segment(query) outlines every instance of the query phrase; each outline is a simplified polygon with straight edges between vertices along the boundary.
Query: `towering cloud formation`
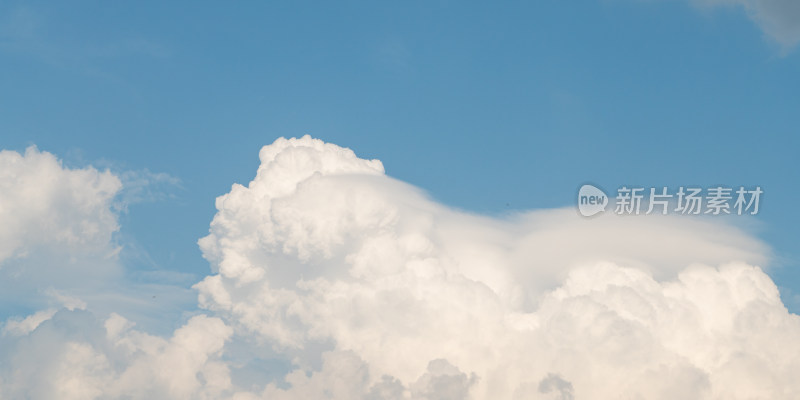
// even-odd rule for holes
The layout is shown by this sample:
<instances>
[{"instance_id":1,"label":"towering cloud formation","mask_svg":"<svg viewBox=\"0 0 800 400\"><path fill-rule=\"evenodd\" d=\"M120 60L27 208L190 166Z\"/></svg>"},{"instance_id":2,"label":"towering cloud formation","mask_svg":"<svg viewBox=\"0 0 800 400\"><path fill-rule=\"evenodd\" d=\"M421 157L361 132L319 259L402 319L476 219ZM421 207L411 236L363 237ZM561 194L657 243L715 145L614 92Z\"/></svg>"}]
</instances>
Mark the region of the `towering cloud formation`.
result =
<instances>
[{"instance_id":1,"label":"towering cloud formation","mask_svg":"<svg viewBox=\"0 0 800 400\"><path fill-rule=\"evenodd\" d=\"M261 150L257 176L248 186L236 185L217 201L218 212L200 246L214 272L196 285L200 304L209 315L197 315L166 339L137 331L120 315L94 317L89 311L48 310L6 323L0 346L0 398L86 398L381 399L793 399L800 391L793 373L800 365L800 317L785 310L773 281L757 266L767 262L766 246L745 233L715 220L657 216L580 218L574 210L546 210L495 218L468 214L437 204L413 187L386 176L380 161L360 159L350 150L307 137L279 140Z\"/></svg>"},{"instance_id":2,"label":"towering cloud formation","mask_svg":"<svg viewBox=\"0 0 800 400\"><path fill-rule=\"evenodd\" d=\"M367 396L388 382L406 387L398 395L425 398L517 398L726 398L778 397L800 391L788 370L798 362L800 344L790 336L799 333L798 319L782 306L775 285L759 268L745 264L764 262L764 248L755 240L727 226L684 218L578 218L573 210L546 211L495 219L457 212L430 201L416 189L385 176L380 162L360 160L351 151L308 138L277 141L261 150L258 174L248 187L235 185L230 193L219 198L210 235L200 241L201 249L218 272L197 285L202 306L226 318L242 335L254 335L295 361L303 373L290 375L288 392L300 397L324 386L337 398ZM327 349L320 370L311 374L313 361L320 348ZM445 375L447 383L431 383Z\"/></svg>"}]
</instances>

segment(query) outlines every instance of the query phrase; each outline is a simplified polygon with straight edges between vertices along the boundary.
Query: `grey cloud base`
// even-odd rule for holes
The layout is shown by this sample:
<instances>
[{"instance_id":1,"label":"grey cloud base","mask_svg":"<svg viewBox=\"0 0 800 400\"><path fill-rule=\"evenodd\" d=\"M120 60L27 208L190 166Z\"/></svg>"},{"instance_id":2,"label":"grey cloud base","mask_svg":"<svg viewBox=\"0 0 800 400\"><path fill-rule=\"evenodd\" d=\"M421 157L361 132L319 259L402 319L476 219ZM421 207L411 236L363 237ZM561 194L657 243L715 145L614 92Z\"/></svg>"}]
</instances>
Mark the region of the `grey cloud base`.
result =
<instances>
[{"instance_id":1,"label":"grey cloud base","mask_svg":"<svg viewBox=\"0 0 800 400\"><path fill-rule=\"evenodd\" d=\"M612 215L583 220L572 210L544 210L497 218L468 214L433 202L417 189L386 176L380 161L360 159L350 150L306 137L279 140L261 150L258 174L248 186L236 185L216 202L217 213L200 247L214 272L195 285L204 315L196 315L166 339L140 331L120 314L92 314L91 305L70 311L57 306L4 323L0 347L0 398L34 398L427 399L793 399L800 391L794 373L800 365L800 317L787 311L772 280L758 266L768 262L768 247L744 232L712 220L672 217L619 218ZM242 385L243 371L260 357L279 357L292 365L277 381L267 376Z\"/></svg>"}]
</instances>

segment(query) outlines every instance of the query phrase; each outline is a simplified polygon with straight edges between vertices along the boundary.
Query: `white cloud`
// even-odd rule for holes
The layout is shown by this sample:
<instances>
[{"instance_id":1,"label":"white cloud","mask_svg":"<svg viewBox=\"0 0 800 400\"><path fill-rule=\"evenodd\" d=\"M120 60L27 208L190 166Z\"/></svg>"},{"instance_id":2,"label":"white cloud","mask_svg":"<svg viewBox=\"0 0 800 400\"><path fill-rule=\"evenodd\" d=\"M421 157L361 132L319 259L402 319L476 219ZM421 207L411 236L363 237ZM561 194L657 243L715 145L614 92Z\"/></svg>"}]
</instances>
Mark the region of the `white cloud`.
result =
<instances>
[{"instance_id":1,"label":"white cloud","mask_svg":"<svg viewBox=\"0 0 800 400\"><path fill-rule=\"evenodd\" d=\"M136 171L124 170L117 174L122 183L122 189L116 199L114 208L123 211L127 211L129 206L133 204L159 201L172 197L171 190L180 187L180 179L165 173L154 173L146 169Z\"/></svg>"},{"instance_id":2,"label":"white cloud","mask_svg":"<svg viewBox=\"0 0 800 400\"><path fill-rule=\"evenodd\" d=\"M230 384L227 367L218 360L223 346L233 332L220 320L200 315L192 318L168 339L148 335L132 328L132 323L113 313L104 323L87 312L62 310L40 324L28 336L5 338L11 342L2 344L12 349L5 357L0 372L7 383L0 388L0 398L55 399L131 398L142 399L172 399L179 398L216 399Z\"/></svg>"},{"instance_id":3,"label":"white cloud","mask_svg":"<svg viewBox=\"0 0 800 400\"><path fill-rule=\"evenodd\" d=\"M121 186L119 179L108 171L102 172L90 167L78 169L65 168L54 155L30 147L22 154L12 151L0 151L0 297L5 305L29 303L40 306L51 303L50 298L60 303L90 288L103 288L109 281L121 277L122 270L117 262L118 247L111 238L118 229L117 216L110 207ZM71 299L72 307L80 304L80 299ZM52 290L54 285L58 286L57 291Z\"/></svg>"},{"instance_id":4,"label":"white cloud","mask_svg":"<svg viewBox=\"0 0 800 400\"><path fill-rule=\"evenodd\" d=\"M470 389L478 379L473 375L469 376L445 360L439 359L431 361L422 375L408 386L393 377L385 375L377 379L372 379L369 366L352 351L333 351L322 354L322 368L309 374L300 368L285 376L285 381L290 387L283 389L274 384L268 385L263 392L258 395L251 393L238 393L232 398L241 400L258 398L278 400L307 399L329 399L348 400L353 399L376 400L454 400L467 398Z\"/></svg>"},{"instance_id":5,"label":"white cloud","mask_svg":"<svg viewBox=\"0 0 800 400\"><path fill-rule=\"evenodd\" d=\"M703 6L741 6L766 34L788 49L800 42L800 2L793 0L691 0L696 4Z\"/></svg>"},{"instance_id":6,"label":"white cloud","mask_svg":"<svg viewBox=\"0 0 800 400\"><path fill-rule=\"evenodd\" d=\"M800 344L790 336L800 334L798 317L787 312L772 281L756 265L768 260L764 245L736 228L704 219L658 217L580 219L573 210L533 212L501 220L457 212L432 202L417 190L382 174L380 163L356 159L350 151L307 138L278 141L262 149L259 173L247 187L238 185L217 200L218 211L209 236L199 241L204 254L218 272L197 285L201 305L227 319L242 335L254 335L295 361L304 373L287 380L295 394L315 387L312 349L329 342L335 352L351 352L367 365L364 371L342 377L361 393L387 375L398 382L418 382L432 360L442 360L470 377L469 394L474 398L547 398L568 396L568 388L540 384L555 375L571 385L575 398L742 398L764 396L775 399L800 389L788 373L800 354ZM404 395L417 393L407 387Z\"/></svg>"},{"instance_id":7,"label":"white cloud","mask_svg":"<svg viewBox=\"0 0 800 400\"><path fill-rule=\"evenodd\" d=\"M790 399L800 388L793 374L800 366L800 317L785 310L773 281L758 266L768 262L768 248L750 235L720 221L702 218L604 216L584 220L573 210L548 210L497 218L470 215L433 202L415 188L384 175L381 162L358 159L352 151L308 137L278 141L261 149L258 175L248 186L236 185L217 201L218 212L200 246L215 272L196 285L200 304L210 315L195 316L165 338L134 329L133 323L117 314L97 314L90 301L85 310L50 310L6 322L0 345L0 398L51 398L416 399L676 399ZM237 375L255 359L266 355L290 361L292 370L266 373L242 387Z\"/></svg>"},{"instance_id":8,"label":"white cloud","mask_svg":"<svg viewBox=\"0 0 800 400\"><path fill-rule=\"evenodd\" d=\"M22 154L12 151L0 151L0 218L4 223L0 230L0 263L13 258L23 258L43 248L71 259L82 258L86 256L113 257L115 249L108 248L111 236L118 228L116 217L108 207L113 197L121 187L120 180L109 172L100 172L90 167L82 169L67 169L50 153L38 151L35 147L30 147Z\"/></svg>"},{"instance_id":9,"label":"white cloud","mask_svg":"<svg viewBox=\"0 0 800 400\"><path fill-rule=\"evenodd\" d=\"M79 298L67 295L66 295L51 287L44 292L53 298L63 307L71 311L77 309L84 310L87 306L86 302Z\"/></svg>"},{"instance_id":10,"label":"white cloud","mask_svg":"<svg viewBox=\"0 0 800 400\"><path fill-rule=\"evenodd\" d=\"M122 245L117 241L119 205L152 198L161 186L175 184L175 179L165 175L142 171L113 173L107 170L100 171L92 167L78 168L65 167L53 154L30 147L23 154L13 151L0 151L0 315L17 315L28 310L65 308L70 309L90 309L102 315L115 311L148 326L164 321L164 315L181 315L175 307L195 304L194 295L186 288L187 284L161 281L155 284L139 275L141 282L134 284L127 280L126 272L118 258ZM165 276L154 270L150 275Z\"/></svg>"},{"instance_id":11,"label":"white cloud","mask_svg":"<svg viewBox=\"0 0 800 400\"><path fill-rule=\"evenodd\" d=\"M7 334L16 335L27 335L39 326L43 322L50 319L58 311L55 309L48 309L39 311L23 319L17 318L12 318L6 321L3 326L2 332L5 336Z\"/></svg>"}]
</instances>

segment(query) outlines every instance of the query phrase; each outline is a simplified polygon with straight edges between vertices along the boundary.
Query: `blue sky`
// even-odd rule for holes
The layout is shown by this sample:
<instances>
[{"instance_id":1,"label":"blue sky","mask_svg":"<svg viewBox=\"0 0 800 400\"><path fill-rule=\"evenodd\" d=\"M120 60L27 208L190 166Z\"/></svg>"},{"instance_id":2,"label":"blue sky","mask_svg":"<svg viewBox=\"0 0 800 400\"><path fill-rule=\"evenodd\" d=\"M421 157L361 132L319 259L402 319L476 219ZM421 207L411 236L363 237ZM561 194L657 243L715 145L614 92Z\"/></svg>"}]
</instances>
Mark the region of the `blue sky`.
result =
<instances>
[{"instance_id":1,"label":"blue sky","mask_svg":"<svg viewBox=\"0 0 800 400\"><path fill-rule=\"evenodd\" d=\"M529 2L239 2L234 5L205 2L0 2L0 148L22 152L32 144L57 156L67 168L109 168L124 183L117 207L120 228L113 240L122 246L121 263L129 280L183 287L157 321L173 320L157 334L169 334L197 310L196 293L189 289L213 270L202 254L215 254L211 245L201 251L196 241L209 234L217 197L253 180L260 165L258 150L280 138L309 136L352 149L360 159L380 159L388 175L423 189L435 200L455 210L501 218L523 211L575 207L577 188L589 182L611 191L621 186L662 187L760 186L764 191L758 217L730 219L773 249L766 271L780 288L782 301L794 313L800 312L800 216L798 212L800 127L800 10L792 1L770 0L584 0ZM42 307L22 300L0 307L0 317L34 313ZM283 377L293 356L268 354L259 361L281 365L267 374ZM673 231L654 232L650 257L670 256L657 250ZM227 327L211 317L188 323L225 333ZM735 235L719 231L719 243L740 243ZM461 216L452 226L480 226L476 221ZM714 237L697 239L716 252ZM212 238L223 237L222 227L211 225ZM406 196L406 192L389 185L386 192ZM376 367L367 351L357 355ZM249 353L245 344L229 351ZM677 233L695 239L689 229Z\"/></svg>"},{"instance_id":2,"label":"blue sky","mask_svg":"<svg viewBox=\"0 0 800 400\"><path fill-rule=\"evenodd\" d=\"M232 182L248 183L258 163L257 149L279 137L310 135L351 148L361 157L382 159L390 175L419 186L448 205L482 213L571 205L577 185L589 181L614 189L619 186L760 185L765 188L761 236L775 248L777 268L772 273L781 286L800 292L797 241L800 219L793 203L800 194L797 162L800 59L792 47L780 44L760 30L741 6L707 8L680 1L615 1L471 3L439 1L396 4L371 2L248 4L220 8L211 3L143 3L139 4L6 2L2 5L0 127L3 148L20 150L32 144L61 156L69 165L104 164L118 170L149 170L179 178L180 186L163 188L172 196L157 202L133 205L122 219L123 235L139 243L134 262L201 275L207 267L194 242L206 233L216 196L226 192Z\"/></svg>"},{"instance_id":3,"label":"blue sky","mask_svg":"<svg viewBox=\"0 0 800 400\"><path fill-rule=\"evenodd\" d=\"M613 189L622 185L663 186L728 184L765 186L762 237L774 246L781 268L772 272L782 285L800 291L796 243L800 219L794 209L797 177L798 56L764 34L740 7L700 8L685 2L585 1L502 4L422 2L401 5L349 2L342 4L245 4L221 9L211 4L102 4L4 3L1 54L3 68L0 124L3 148L21 150L32 144L54 153L71 165L104 164L118 170L143 170L166 173L180 180L179 188L162 188L173 196L158 202L134 205L123 218L122 228L157 267L201 274L206 269L194 241L204 235L213 212L213 200L235 182L246 183L253 177L259 148L279 137L310 135L354 149L360 157L382 159L389 175L419 186L449 205L482 213L572 205L576 186L589 180Z\"/></svg>"}]
</instances>

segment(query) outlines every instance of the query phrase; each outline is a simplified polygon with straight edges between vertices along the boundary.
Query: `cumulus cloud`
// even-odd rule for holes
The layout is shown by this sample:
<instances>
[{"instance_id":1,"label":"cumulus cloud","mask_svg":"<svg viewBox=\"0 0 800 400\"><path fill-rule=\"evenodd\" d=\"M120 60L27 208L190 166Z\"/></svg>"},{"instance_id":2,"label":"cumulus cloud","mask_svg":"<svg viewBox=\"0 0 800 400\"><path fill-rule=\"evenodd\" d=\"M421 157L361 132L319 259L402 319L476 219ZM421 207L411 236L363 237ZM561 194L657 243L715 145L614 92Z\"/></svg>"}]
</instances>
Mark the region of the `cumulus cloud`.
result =
<instances>
[{"instance_id":1,"label":"cumulus cloud","mask_svg":"<svg viewBox=\"0 0 800 400\"><path fill-rule=\"evenodd\" d=\"M12 151L0 151L0 218L4 222L0 230L0 263L16 258L24 258L42 249L52 252L57 252L68 259L76 259L91 255L103 258L113 256L114 250L108 248L111 236L118 228L116 217L108 207L113 197L121 187L119 179L109 172L100 172L93 168L73 169L64 168L56 157L49 153L30 147L22 154Z\"/></svg>"},{"instance_id":2,"label":"cumulus cloud","mask_svg":"<svg viewBox=\"0 0 800 400\"><path fill-rule=\"evenodd\" d=\"M98 315L89 303L86 310L48 309L6 322L0 340L0 398L65 398L398 399L753 399L792 399L800 388L793 374L800 366L800 318L784 308L776 286L760 267L769 261L769 248L752 236L717 219L660 216L580 218L574 210L543 210L494 218L457 211L430 200L421 190L387 176L380 161L359 159L351 150L308 138L280 139L261 150L257 176L246 186L237 184L216 201L218 211L199 246L214 272L196 285L199 304L208 315L197 315L163 338L133 328L133 323L117 314ZM263 358L286 360L285 367L259 373L244 371Z\"/></svg>"},{"instance_id":3,"label":"cumulus cloud","mask_svg":"<svg viewBox=\"0 0 800 400\"><path fill-rule=\"evenodd\" d=\"M404 397L428 392L413 389L436 359L467 375L457 391L444 384L432 386L461 398L551 398L554 394L579 398L746 398L763 396L776 398L800 391L789 374L800 350L791 335L800 333L797 316L787 312L771 279L757 266L768 259L764 245L736 228L703 219L657 217L580 219L573 210L538 211L499 219L467 214L436 204L415 188L384 175L380 162L360 160L350 151L308 137L278 141L260 151L261 163L256 177L248 186L236 185L217 201L218 212L200 246L217 273L198 283L200 305L222 317L244 335L252 335L294 361L305 373L286 380L293 390L315 386L312 348L354 354L367 365L341 377L364 391L385 377L405 385ZM559 385L547 376L557 376L572 386Z\"/></svg>"},{"instance_id":4,"label":"cumulus cloud","mask_svg":"<svg viewBox=\"0 0 800 400\"><path fill-rule=\"evenodd\" d=\"M62 309L91 309L103 315L116 310L141 324L150 319L150 326L164 321L162 315L181 314L173 308L187 300L190 306L194 304L194 293L174 285L142 280L133 285L126 277L132 272L122 267L119 256L122 245L116 236L119 229L118 218L120 201L129 200L131 191L141 193L147 182L170 181L164 175L138 172L117 174L92 167L72 168L65 166L53 154L30 147L22 153L11 151L0 151L0 317L14 316L5 329L15 331L28 325L13 326L15 322L25 321L29 324L38 319L26 319L25 314ZM158 296L158 310L152 304L142 301L142 292Z\"/></svg>"},{"instance_id":5,"label":"cumulus cloud","mask_svg":"<svg viewBox=\"0 0 800 400\"><path fill-rule=\"evenodd\" d=\"M66 301L74 308L75 299L70 298L71 292L93 287L97 289L123 272L116 261L119 248L112 239L118 228L117 216L110 207L121 186L120 180L108 171L101 172L91 167L76 169L67 168L52 154L30 147L23 154L13 151L0 151L0 298L4 307L22 306L36 298L53 300L56 304ZM51 290L56 282L60 291ZM47 301L42 300L37 305L44 305Z\"/></svg>"},{"instance_id":6,"label":"cumulus cloud","mask_svg":"<svg viewBox=\"0 0 800 400\"><path fill-rule=\"evenodd\" d=\"M766 34L775 40L786 48L792 47L800 41L800 2L793 0L692 0L696 4L707 7L714 6L739 6L744 8L752 20L756 22Z\"/></svg>"},{"instance_id":7,"label":"cumulus cloud","mask_svg":"<svg viewBox=\"0 0 800 400\"><path fill-rule=\"evenodd\" d=\"M61 310L42 322L28 335L15 337L2 343L5 351L4 363L0 364L0 371L6 383L0 387L0 398L53 399L132 398L141 399L169 399L182 398L215 399L229 384L228 368L218 359L224 343L233 332L219 319L199 315L192 318L168 339L157 337L132 329L133 324L114 313L104 321L85 311Z\"/></svg>"}]
</instances>

